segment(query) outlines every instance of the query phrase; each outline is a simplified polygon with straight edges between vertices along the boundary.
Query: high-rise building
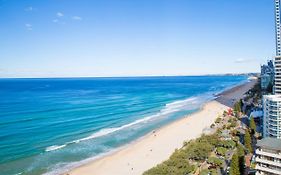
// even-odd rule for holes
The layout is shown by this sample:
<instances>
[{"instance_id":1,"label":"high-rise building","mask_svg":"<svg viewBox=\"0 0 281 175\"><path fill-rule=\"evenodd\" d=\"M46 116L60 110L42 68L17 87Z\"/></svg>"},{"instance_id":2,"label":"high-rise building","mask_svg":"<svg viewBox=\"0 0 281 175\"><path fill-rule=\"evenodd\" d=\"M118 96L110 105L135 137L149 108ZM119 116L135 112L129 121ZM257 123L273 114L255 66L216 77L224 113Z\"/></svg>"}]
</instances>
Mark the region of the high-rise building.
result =
<instances>
[{"instance_id":1,"label":"high-rise building","mask_svg":"<svg viewBox=\"0 0 281 175\"><path fill-rule=\"evenodd\" d=\"M274 88L274 93L277 94L281 94L281 37L280 39L281 35L280 24L281 19L280 14L280 10L281 0L275 0L275 19L276 43L276 50L275 67L275 71Z\"/></svg>"},{"instance_id":2,"label":"high-rise building","mask_svg":"<svg viewBox=\"0 0 281 175\"><path fill-rule=\"evenodd\" d=\"M274 77L274 94L276 95L264 95L263 98L263 137L271 137L281 139L281 55L280 24L280 6L281 0L275 0L275 5L276 35L276 55L274 69L275 74Z\"/></svg>"},{"instance_id":3,"label":"high-rise building","mask_svg":"<svg viewBox=\"0 0 281 175\"><path fill-rule=\"evenodd\" d=\"M255 168L257 170L256 175L281 175L281 58L280 21L280 10L281 0L275 0L275 18L276 40L276 53L274 69L274 86L273 90L275 95L264 95L263 98L263 139L259 141L256 146L256 162L257 164ZM264 73L262 69L261 74Z\"/></svg>"},{"instance_id":4,"label":"high-rise building","mask_svg":"<svg viewBox=\"0 0 281 175\"><path fill-rule=\"evenodd\" d=\"M280 27L280 10L281 0L275 0L275 22L276 38L276 56L281 56L281 41L280 36L281 38Z\"/></svg>"}]
</instances>

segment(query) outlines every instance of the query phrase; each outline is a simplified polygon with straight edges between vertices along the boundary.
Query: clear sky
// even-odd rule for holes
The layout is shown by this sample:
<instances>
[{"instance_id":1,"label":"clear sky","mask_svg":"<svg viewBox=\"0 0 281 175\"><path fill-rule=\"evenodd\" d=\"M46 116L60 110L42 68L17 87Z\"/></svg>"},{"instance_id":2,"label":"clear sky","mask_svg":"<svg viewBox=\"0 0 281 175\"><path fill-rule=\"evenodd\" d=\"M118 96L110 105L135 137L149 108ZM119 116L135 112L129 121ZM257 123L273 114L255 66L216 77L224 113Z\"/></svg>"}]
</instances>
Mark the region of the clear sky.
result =
<instances>
[{"instance_id":1,"label":"clear sky","mask_svg":"<svg viewBox=\"0 0 281 175\"><path fill-rule=\"evenodd\" d=\"M87 76L136 76L159 75L194 75L202 74L259 72L260 64L275 56L274 7L274 0L0 0L0 77L64 77Z\"/></svg>"}]
</instances>

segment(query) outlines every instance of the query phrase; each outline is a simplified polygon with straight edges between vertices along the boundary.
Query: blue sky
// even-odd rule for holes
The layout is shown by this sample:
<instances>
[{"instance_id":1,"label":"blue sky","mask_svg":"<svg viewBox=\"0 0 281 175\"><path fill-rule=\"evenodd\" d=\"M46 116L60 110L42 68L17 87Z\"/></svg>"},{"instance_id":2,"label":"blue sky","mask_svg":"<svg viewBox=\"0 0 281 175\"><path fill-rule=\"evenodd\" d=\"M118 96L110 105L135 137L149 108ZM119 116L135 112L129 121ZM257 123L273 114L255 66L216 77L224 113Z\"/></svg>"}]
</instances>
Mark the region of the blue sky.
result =
<instances>
[{"instance_id":1,"label":"blue sky","mask_svg":"<svg viewBox=\"0 0 281 175\"><path fill-rule=\"evenodd\" d=\"M0 0L0 77L65 77L88 76L137 76L160 75L191 75L225 73L259 72L260 64L275 56L274 19L274 9L273 0L165 0L42 0Z\"/></svg>"}]
</instances>

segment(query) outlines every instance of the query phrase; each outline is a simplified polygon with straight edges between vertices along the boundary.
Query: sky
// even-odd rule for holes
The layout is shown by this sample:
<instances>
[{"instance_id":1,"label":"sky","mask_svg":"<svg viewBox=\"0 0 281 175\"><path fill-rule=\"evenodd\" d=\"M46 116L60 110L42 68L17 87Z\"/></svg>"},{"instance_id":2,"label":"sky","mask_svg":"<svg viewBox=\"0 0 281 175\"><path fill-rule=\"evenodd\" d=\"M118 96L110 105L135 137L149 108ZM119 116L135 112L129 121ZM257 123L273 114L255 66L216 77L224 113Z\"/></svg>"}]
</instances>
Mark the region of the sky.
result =
<instances>
[{"instance_id":1,"label":"sky","mask_svg":"<svg viewBox=\"0 0 281 175\"><path fill-rule=\"evenodd\" d=\"M0 77L84 77L135 76L201 75L210 74L259 72L260 65L275 56L274 10L274 0L268 0L125 0L0 0Z\"/></svg>"}]
</instances>

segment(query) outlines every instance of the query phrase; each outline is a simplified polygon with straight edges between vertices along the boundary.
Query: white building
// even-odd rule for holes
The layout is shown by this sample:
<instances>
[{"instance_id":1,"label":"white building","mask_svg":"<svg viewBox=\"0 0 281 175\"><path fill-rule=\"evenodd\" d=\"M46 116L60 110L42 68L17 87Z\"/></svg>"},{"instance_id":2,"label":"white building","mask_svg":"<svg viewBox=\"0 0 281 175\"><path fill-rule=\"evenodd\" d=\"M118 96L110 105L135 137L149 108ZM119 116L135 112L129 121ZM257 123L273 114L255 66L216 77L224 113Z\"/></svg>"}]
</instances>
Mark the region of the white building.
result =
<instances>
[{"instance_id":1,"label":"white building","mask_svg":"<svg viewBox=\"0 0 281 175\"><path fill-rule=\"evenodd\" d=\"M256 175L280 175L281 173L281 140L279 139L269 138L265 138L261 140L260 139L257 143L256 156Z\"/></svg>"},{"instance_id":2,"label":"white building","mask_svg":"<svg viewBox=\"0 0 281 175\"><path fill-rule=\"evenodd\" d=\"M270 137L277 138L281 139L281 95L264 95L263 98L263 137Z\"/></svg>"},{"instance_id":3,"label":"white building","mask_svg":"<svg viewBox=\"0 0 281 175\"><path fill-rule=\"evenodd\" d=\"M280 10L281 0L275 0L275 22L276 40L276 50L275 67L275 76L274 89L274 93L277 94L281 94L281 40L280 21Z\"/></svg>"},{"instance_id":4,"label":"white building","mask_svg":"<svg viewBox=\"0 0 281 175\"><path fill-rule=\"evenodd\" d=\"M277 56L281 56L281 41L280 36L281 38L280 26L281 28L280 23L280 8L281 2L280 2L281 0L275 0L275 22L276 38L276 54Z\"/></svg>"},{"instance_id":5,"label":"white building","mask_svg":"<svg viewBox=\"0 0 281 175\"><path fill-rule=\"evenodd\" d=\"M281 56L276 56L275 59L275 64L274 69L275 69L274 73L275 71L274 80L274 93L277 94L281 94Z\"/></svg>"}]
</instances>

